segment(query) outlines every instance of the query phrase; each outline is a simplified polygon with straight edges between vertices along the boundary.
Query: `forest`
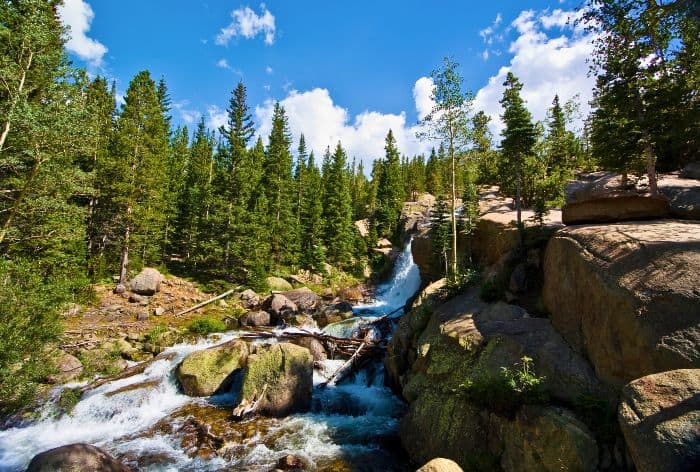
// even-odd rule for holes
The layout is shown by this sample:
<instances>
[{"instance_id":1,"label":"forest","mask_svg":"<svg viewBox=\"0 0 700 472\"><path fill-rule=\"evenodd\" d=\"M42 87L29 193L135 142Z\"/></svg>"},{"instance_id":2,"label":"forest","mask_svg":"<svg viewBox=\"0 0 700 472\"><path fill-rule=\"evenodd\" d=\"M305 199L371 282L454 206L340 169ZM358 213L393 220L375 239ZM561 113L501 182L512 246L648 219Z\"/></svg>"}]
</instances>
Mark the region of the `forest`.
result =
<instances>
[{"instance_id":1,"label":"forest","mask_svg":"<svg viewBox=\"0 0 700 472\"><path fill-rule=\"evenodd\" d=\"M365 169L358 156L349 156L340 141L317 156L308 149L303 135L292 137L284 107L275 105L270 136L257 136L243 81L232 87L225 126L209 130L203 117L194 130L174 125L167 78L156 78L147 69L134 75L119 106L114 85L102 76L93 77L70 63L64 48L65 32L57 16L57 0L9 0L0 3L0 412L7 413L31 400L36 385L47 375L46 349L61 336L60 312L70 302L87 302L93 297L92 283L112 283L116 290L146 265L220 287L241 285L264 291L266 275L293 274L301 269L320 271L325 263L361 279L376 262L372 249L380 238L396 239L401 207L424 191L438 198L435 226L444 229L437 257L447 257L451 233L470 233L477 218L477 187L498 184L503 194L514 199L515 206L533 208L540 217L564 202L564 183L581 170L607 169L633 175L647 174L653 193L656 170L673 171L700 157L700 31L697 2L679 0L662 4L625 0L593 0L583 22L601 32L590 69L597 79L592 112L581 130L572 127L580 109L575 99L562 103L554 90L546 120L535 122L521 95L523 83L510 72L501 102L504 132L493 137L486 113L473 109L474 95L463 85L458 64L448 58L433 71L435 108L424 122L420 138L436 144L429 155L406 156L397 146L392 130L387 130L384 156L374 156L372 169ZM361 236L354 221L367 219L370 236ZM459 198L463 202L460 217L446 217ZM469 262L453 260L449 271L455 276Z\"/></svg>"}]
</instances>

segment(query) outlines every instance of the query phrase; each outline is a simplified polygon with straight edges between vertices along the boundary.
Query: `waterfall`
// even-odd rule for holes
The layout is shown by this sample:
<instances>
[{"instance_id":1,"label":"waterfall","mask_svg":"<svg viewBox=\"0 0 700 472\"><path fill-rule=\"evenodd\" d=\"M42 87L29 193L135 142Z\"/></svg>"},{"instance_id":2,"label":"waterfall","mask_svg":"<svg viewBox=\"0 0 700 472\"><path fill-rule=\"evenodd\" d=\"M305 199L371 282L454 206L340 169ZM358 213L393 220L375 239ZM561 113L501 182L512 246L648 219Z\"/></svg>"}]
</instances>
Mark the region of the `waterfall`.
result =
<instances>
[{"instance_id":1,"label":"waterfall","mask_svg":"<svg viewBox=\"0 0 700 472\"><path fill-rule=\"evenodd\" d=\"M209 459L188 455L182 446L183 434L176 429L159 427L163 422L177 426L186 419L179 413L190 406L226 414L232 406L233 396L229 394L206 398L192 398L181 393L174 375L175 368L187 354L237 338L237 331L213 336L193 344L180 344L165 350L176 354L174 358L153 363L142 374L108 383L85 394L69 415L56 415L55 401L44 406L39 420L32 424L0 431L0 471L23 471L33 456L42 451L70 443L83 442L94 444L139 470L156 471L211 471L237 469L254 470L270 470L279 458L289 454L300 456L315 469L321 470L332 467L339 461L345 461L364 470L409 470L401 452L393 450L399 421L405 407L383 384L382 364L372 364L343 383L333 387L313 389L312 411L279 419L259 418L238 424L231 421L231 427L244 427L254 421L255 434L230 447L229 453ZM397 259L391 279L377 288L375 302L356 307L352 323L377 317L403 306L420 287L420 276L412 258L410 240ZM328 359L314 372L314 385L322 383L344 361ZM55 397L62 388L73 388L84 384L71 383L56 388ZM150 385L146 388L127 388L146 385Z\"/></svg>"}]
</instances>

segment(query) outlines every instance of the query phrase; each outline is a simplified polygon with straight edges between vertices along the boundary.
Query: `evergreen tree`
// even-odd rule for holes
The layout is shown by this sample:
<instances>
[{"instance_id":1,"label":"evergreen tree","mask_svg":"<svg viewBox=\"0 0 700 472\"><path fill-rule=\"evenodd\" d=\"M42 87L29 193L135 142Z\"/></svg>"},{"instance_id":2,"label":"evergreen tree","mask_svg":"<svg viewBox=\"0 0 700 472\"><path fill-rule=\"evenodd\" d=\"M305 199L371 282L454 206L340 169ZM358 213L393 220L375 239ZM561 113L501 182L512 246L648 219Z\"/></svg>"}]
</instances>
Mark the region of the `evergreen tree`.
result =
<instances>
[{"instance_id":1,"label":"evergreen tree","mask_svg":"<svg viewBox=\"0 0 700 472\"><path fill-rule=\"evenodd\" d=\"M426 164L426 168L425 170L426 174L425 178L426 182L426 188L429 193L435 196L444 195L444 189L442 175L442 167L434 148L433 148Z\"/></svg>"},{"instance_id":2,"label":"evergreen tree","mask_svg":"<svg viewBox=\"0 0 700 472\"><path fill-rule=\"evenodd\" d=\"M401 173L400 159L395 139L391 130L389 130L385 142L385 159L382 163L382 171L380 175L377 190L377 207L373 223L379 237L392 237L397 225L404 199L403 181Z\"/></svg>"},{"instance_id":3,"label":"evergreen tree","mask_svg":"<svg viewBox=\"0 0 700 472\"><path fill-rule=\"evenodd\" d=\"M164 199L165 203L164 211L165 213L165 229L163 249L165 255L167 251L177 250L174 239L178 224L177 219L178 205L182 198L187 178L186 175L190 151L189 146L189 133L187 127L178 127L173 134L170 145L167 164L167 188Z\"/></svg>"},{"instance_id":4,"label":"evergreen tree","mask_svg":"<svg viewBox=\"0 0 700 472\"><path fill-rule=\"evenodd\" d=\"M496 184L498 181L498 169L497 156L493 148L493 138L488 126L491 118L482 111L478 111L472 119L473 139L474 145L471 151L473 155L473 160L477 162L478 170L478 181L485 184Z\"/></svg>"},{"instance_id":5,"label":"evergreen tree","mask_svg":"<svg viewBox=\"0 0 700 472\"><path fill-rule=\"evenodd\" d=\"M535 126L533 125L531 115L525 106L525 102L520 95L522 84L510 71L504 83L505 89L503 97L500 102L503 108L502 119L505 125L502 135L501 148L501 166L499 170L501 179L501 189L505 194L513 196L517 214L517 222L519 229L522 225L521 215L523 183L526 177L526 159L532 155L536 140Z\"/></svg>"},{"instance_id":6,"label":"evergreen tree","mask_svg":"<svg viewBox=\"0 0 700 472\"><path fill-rule=\"evenodd\" d=\"M298 234L294 210L295 193L292 175L292 156L290 150L291 139L288 128L287 118L283 107L277 102L273 114L272 128L267 149L262 182L269 210L270 222L270 244L273 262L277 267L294 265L298 259Z\"/></svg>"},{"instance_id":7,"label":"evergreen tree","mask_svg":"<svg viewBox=\"0 0 700 472\"><path fill-rule=\"evenodd\" d=\"M329 163L327 173L324 177L325 185L324 191L325 201L325 237L328 260L341 268L349 268L354 248L354 231L352 219L352 202L347 174L347 158L344 150L339 142Z\"/></svg>"},{"instance_id":8,"label":"evergreen tree","mask_svg":"<svg viewBox=\"0 0 700 472\"><path fill-rule=\"evenodd\" d=\"M302 201L300 226L302 235L301 242L301 263L303 267L315 271L319 271L325 259L324 240L323 202L320 197L323 193L321 174L314 161L314 152L310 153L304 174L306 186Z\"/></svg>"}]
</instances>

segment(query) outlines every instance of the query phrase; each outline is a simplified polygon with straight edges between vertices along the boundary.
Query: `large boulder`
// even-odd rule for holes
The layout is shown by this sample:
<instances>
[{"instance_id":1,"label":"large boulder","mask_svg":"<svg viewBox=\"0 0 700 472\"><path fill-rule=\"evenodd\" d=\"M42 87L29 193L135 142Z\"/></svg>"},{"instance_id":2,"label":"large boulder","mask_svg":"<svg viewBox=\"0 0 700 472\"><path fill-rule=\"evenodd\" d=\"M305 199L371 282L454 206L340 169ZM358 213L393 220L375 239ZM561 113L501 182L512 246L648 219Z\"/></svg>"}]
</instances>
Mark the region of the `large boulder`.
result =
<instances>
[{"instance_id":1,"label":"large boulder","mask_svg":"<svg viewBox=\"0 0 700 472\"><path fill-rule=\"evenodd\" d=\"M260 296L256 292L251 289L247 289L240 293L240 297L241 304L244 308L249 309L257 307L260 303Z\"/></svg>"},{"instance_id":2,"label":"large boulder","mask_svg":"<svg viewBox=\"0 0 700 472\"><path fill-rule=\"evenodd\" d=\"M153 268L144 268L140 273L129 282L129 287L131 291L137 294L150 296L159 291L161 282L163 282L164 278L162 274L157 270Z\"/></svg>"},{"instance_id":3,"label":"large boulder","mask_svg":"<svg viewBox=\"0 0 700 472\"><path fill-rule=\"evenodd\" d=\"M191 396L209 396L228 387L230 383L232 374L237 370L245 366L249 351L248 344L240 340L233 340L223 344L189 354L177 367L176 374L185 394Z\"/></svg>"},{"instance_id":4,"label":"large boulder","mask_svg":"<svg viewBox=\"0 0 700 472\"><path fill-rule=\"evenodd\" d=\"M244 375L241 393L241 399L250 403L258 401L257 412L270 416L281 417L297 412L308 410L311 404L311 399L313 384L313 358L308 349L289 343L280 343L267 346L257 346L256 352L248 357L248 365Z\"/></svg>"},{"instance_id":5,"label":"large boulder","mask_svg":"<svg viewBox=\"0 0 700 472\"><path fill-rule=\"evenodd\" d=\"M629 450L638 472L675 472L700 470L700 369L682 369L649 375L635 380L623 387L618 419Z\"/></svg>"},{"instance_id":6,"label":"large boulder","mask_svg":"<svg viewBox=\"0 0 700 472\"><path fill-rule=\"evenodd\" d=\"M277 321L282 320L298 312L298 306L281 293L276 293L267 298L263 304L266 311L270 313Z\"/></svg>"},{"instance_id":7,"label":"large boulder","mask_svg":"<svg viewBox=\"0 0 700 472\"><path fill-rule=\"evenodd\" d=\"M451 460L443 458L437 458L431 460L415 471L418 472L463 472L463 469L455 462Z\"/></svg>"},{"instance_id":8,"label":"large boulder","mask_svg":"<svg viewBox=\"0 0 700 472\"><path fill-rule=\"evenodd\" d=\"M92 445L81 443L76 443L63 446L48 450L35 456L28 465L27 472L55 472L59 471L72 472L131 472L130 468L122 464L102 450Z\"/></svg>"},{"instance_id":9,"label":"large boulder","mask_svg":"<svg viewBox=\"0 0 700 472\"><path fill-rule=\"evenodd\" d=\"M321 297L307 287L302 287L296 289L284 292L281 294L289 300L296 306L298 310L308 313L316 309L322 303Z\"/></svg>"},{"instance_id":10,"label":"large boulder","mask_svg":"<svg viewBox=\"0 0 700 472\"><path fill-rule=\"evenodd\" d=\"M585 425L566 409L547 406L526 405L518 413L514 421L506 424L504 429L505 445L500 465L506 471L539 471L558 472L562 470L583 472L588 471L592 472L598 470L598 446L592 434Z\"/></svg>"},{"instance_id":11,"label":"large boulder","mask_svg":"<svg viewBox=\"0 0 700 472\"><path fill-rule=\"evenodd\" d=\"M700 272L700 223L668 220L658 221L572 227L561 230L550 240L545 254L543 298L554 326L576 351L585 355L592 363L600 379L618 387L636 378L653 373L680 368L700 368L700 292L697 288L697 277Z\"/></svg>"},{"instance_id":12,"label":"large boulder","mask_svg":"<svg viewBox=\"0 0 700 472\"><path fill-rule=\"evenodd\" d=\"M659 175L658 185L660 192L669 199L671 215L678 218L693 220L700 220L700 179L685 179L672 175Z\"/></svg>"},{"instance_id":13,"label":"large boulder","mask_svg":"<svg viewBox=\"0 0 700 472\"><path fill-rule=\"evenodd\" d=\"M668 199L663 195L651 196L630 194L604 196L566 204L562 209L562 220L565 225L573 225L591 223L616 222L635 220L650 220L668 217L670 213L670 207Z\"/></svg>"},{"instance_id":14,"label":"large boulder","mask_svg":"<svg viewBox=\"0 0 700 472\"><path fill-rule=\"evenodd\" d=\"M260 310L256 311L249 311L238 320L242 325L247 326L253 327L270 326L271 322L271 317L269 313L265 311Z\"/></svg>"},{"instance_id":15,"label":"large boulder","mask_svg":"<svg viewBox=\"0 0 700 472\"><path fill-rule=\"evenodd\" d=\"M345 320L353 316L352 305L344 301L338 301L338 302L323 307L320 311L316 313L314 317L319 327L323 327L330 324Z\"/></svg>"},{"instance_id":16,"label":"large boulder","mask_svg":"<svg viewBox=\"0 0 700 472\"><path fill-rule=\"evenodd\" d=\"M274 291L288 291L293 289L292 285L286 280L279 277L271 276L266 278L266 282L270 289Z\"/></svg>"}]
</instances>

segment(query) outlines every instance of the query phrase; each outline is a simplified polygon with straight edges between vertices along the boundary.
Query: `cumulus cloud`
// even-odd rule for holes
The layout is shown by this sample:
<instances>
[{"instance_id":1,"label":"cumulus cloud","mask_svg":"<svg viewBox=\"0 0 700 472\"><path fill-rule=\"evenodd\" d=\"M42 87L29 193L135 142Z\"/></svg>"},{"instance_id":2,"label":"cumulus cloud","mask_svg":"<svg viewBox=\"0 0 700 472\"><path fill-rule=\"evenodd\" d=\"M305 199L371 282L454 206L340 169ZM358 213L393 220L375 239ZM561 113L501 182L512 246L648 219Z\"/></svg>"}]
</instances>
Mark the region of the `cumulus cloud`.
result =
<instances>
[{"instance_id":1,"label":"cumulus cloud","mask_svg":"<svg viewBox=\"0 0 700 472\"><path fill-rule=\"evenodd\" d=\"M413 95L419 120L421 120L427 116L432 110L434 105L433 97L434 85L432 78L426 77L421 77L415 83L413 91Z\"/></svg>"},{"instance_id":2,"label":"cumulus cloud","mask_svg":"<svg viewBox=\"0 0 700 472\"><path fill-rule=\"evenodd\" d=\"M267 66L265 70L267 74L272 74L273 72L273 68L271 66Z\"/></svg>"},{"instance_id":3,"label":"cumulus cloud","mask_svg":"<svg viewBox=\"0 0 700 472\"><path fill-rule=\"evenodd\" d=\"M226 110L224 110L215 105L211 105L207 107L207 126L211 129L218 129L222 126L227 126L228 116Z\"/></svg>"},{"instance_id":4,"label":"cumulus cloud","mask_svg":"<svg viewBox=\"0 0 700 472\"><path fill-rule=\"evenodd\" d=\"M92 65L98 67L102 65L103 59L108 50L103 44L96 40L87 36L94 16L94 12L89 4L83 0L65 0L58 8L59 16L63 25L69 27L68 38L66 45L66 49Z\"/></svg>"},{"instance_id":5,"label":"cumulus cloud","mask_svg":"<svg viewBox=\"0 0 700 472\"><path fill-rule=\"evenodd\" d=\"M230 71L231 67L226 59L222 58L223 59L218 60L216 64L218 68L229 69Z\"/></svg>"},{"instance_id":6,"label":"cumulus cloud","mask_svg":"<svg viewBox=\"0 0 700 472\"><path fill-rule=\"evenodd\" d=\"M276 26L275 25L275 18L265 5L260 4L261 11L260 15L256 14L250 7L242 7L232 11L231 16L233 20L229 25L221 29L215 40L217 45L227 45L231 38L241 36L247 39L251 39L255 37L259 34L264 34L264 43L270 45L274 43Z\"/></svg>"},{"instance_id":7,"label":"cumulus cloud","mask_svg":"<svg viewBox=\"0 0 700 472\"><path fill-rule=\"evenodd\" d=\"M555 94L564 102L578 95L583 116L587 115L594 85L594 78L588 76L588 65L586 61L592 55L594 37L569 20L578 18L579 13L559 10L539 12L528 10L522 12L511 24L516 33L516 38L510 43L509 51L513 56L508 65L501 67L496 75L491 77L486 85L477 92L474 106L475 110L482 110L492 117L492 130L497 137L503 128L500 118L502 111L499 101L502 97L505 79L508 72L513 72L524 84L522 95L535 120L543 120ZM573 125L580 128L582 124L580 119Z\"/></svg>"},{"instance_id":8,"label":"cumulus cloud","mask_svg":"<svg viewBox=\"0 0 700 472\"><path fill-rule=\"evenodd\" d=\"M187 100L183 100L178 102L174 102L173 105L174 109L178 112L183 121L188 125L192 125L201 117L201 113L199 111L189 108L190 102Z\"/></svg>"},{"instance_id":9,"label":"cumulus cloud","mask_svg":"<svg viewBox=\"0 0 700 472\"><path fill-rule=\"evenodd\" d=\"M415 135L418 125L408 125L405 111L399 114L383 113L375 111L365 111L353 117L346 108L334 103L328 90L324 88L316 88L305 92L293 90L280 102L285 109L292 134L296 140L302 132L305 136L307 146L319 156L329 147L333 149L340 140L350 157L355 157L363 161L366 169L371 169L371 161L384 156L384 140L389 129L393 131L400 152L407 155L413 155L428 152L430 144L418 141ZM432 81L427 78L421 78L416 83L413 93L419 115L429 112L432 107L426 100L430 100L432 89ZM255 108L255 117L259 125L258 132L265 140L270 133L274 101L268 100Z\"/></svg>"}]
</instances>

